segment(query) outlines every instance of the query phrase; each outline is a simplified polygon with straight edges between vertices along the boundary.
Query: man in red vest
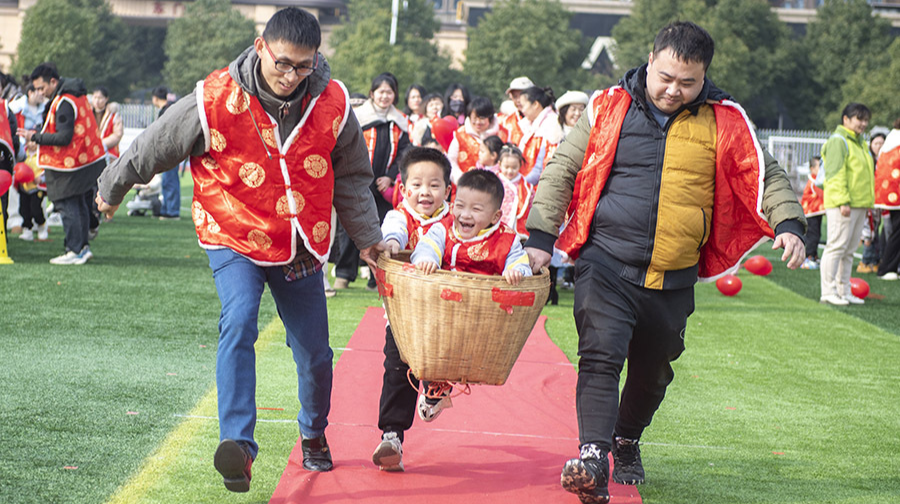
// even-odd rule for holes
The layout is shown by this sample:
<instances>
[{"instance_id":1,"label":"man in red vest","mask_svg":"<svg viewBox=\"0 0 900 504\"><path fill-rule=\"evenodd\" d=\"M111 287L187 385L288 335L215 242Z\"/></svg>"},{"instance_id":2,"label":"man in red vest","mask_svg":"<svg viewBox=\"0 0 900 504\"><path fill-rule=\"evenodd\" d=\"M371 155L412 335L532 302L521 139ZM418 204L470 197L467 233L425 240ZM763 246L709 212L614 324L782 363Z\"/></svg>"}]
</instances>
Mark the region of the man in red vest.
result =
<instances>
[{"instance_id":1,"label":"man in red vest","mask_svg":"<svg viewBox=\"0 0 900 504\"><path fill-rule=\"evenodd\" d=\"M621 484L637 484L645 481L638 442L660 404L674 375L670 364L683 352L686 322L694 307L693 286L698 279L711 280L733 271L752 248L774 236L774 248L783 247L788 268L796 269L804 258L805 217L783 170L759 145L745 111L705 77L715 44L707 32L691 22L677 22L663 28L658 34L646 65L628 71L618 86L595 93L583 115L542 174L527 225L530 236L525 246L535 270L549 263L554 245L577 260L574 315L579 337L579 372L576 395L581 455L565 464L560 481L565 489L578 495L583 503L608 503L609 451L614 458L613 480ZM629 362L626 381L620 397L618 380L626 358ZM569 218L557 241L558 230L568 212Z\"/></svg>"},{"instance_id":2,"label":"man in red vest","mask_svg":"<svg viewBox=\"0 0 900 504\"><path fill-rule=\"evenodd\" d=\"M65 254L49 260L52 264L77 265L86 263L93 255L88 244L90 230L100 224L91 213L91 203L93 199L93 188L99 175L106 165L105 152L83 80L73 78L61 78L53 63L42 63L31 73L33 87L50 101L44 111L43 124L40 133L26 132L25 139L37 144L37 164L44 169L48 197L61 214L65 236Z\"/></svg>"},{"instance_id":3,"label":"man in red vest","mask_svg":"<svg viewBox=\"0 0 900 504\"><path fill-rule=\"evenodd\" d=\"M222 306L216 372L221 440L213 460L229 491L248 492L252 462L259 450L253 436L256 419L254 343L258 337L257 319L262 291L267 284L277 306L298 371L298 393L302 408L298 415L304 469L327 472L333 465L325 434L331 397L333 352L329 346L326 303L322 270L330 253L334 209L346 231L374 270L374 259L384 247L374 200L369 187L374 178L363 136L343 84L331 78L329 63L318 50L322 38L316 18L304 10L290 7L277 12L268 22L262 35L232 63L198 83L195 91L174 103L101 175L98 208L113 213L133 184L146 183L190 155L194 192L191 214L201 246L206 250Z\"/></svg>"}]
</instances>

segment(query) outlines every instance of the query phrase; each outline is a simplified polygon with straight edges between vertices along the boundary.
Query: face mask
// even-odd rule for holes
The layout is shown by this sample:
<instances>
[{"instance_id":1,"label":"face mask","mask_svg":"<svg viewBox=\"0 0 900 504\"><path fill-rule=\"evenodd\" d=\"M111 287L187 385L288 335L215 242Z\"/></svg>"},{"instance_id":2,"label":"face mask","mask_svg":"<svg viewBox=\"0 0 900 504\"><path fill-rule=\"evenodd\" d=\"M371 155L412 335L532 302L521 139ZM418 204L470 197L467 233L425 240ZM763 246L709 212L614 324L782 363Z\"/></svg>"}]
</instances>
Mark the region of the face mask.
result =
<instances>
[{"instance_id":1,"label":"face mask","mask_svg":"<svg viewBox=\"0 0 900 504\"><path fill-rule=\"evenodd\" d=\"M463 112L464 106L464 100L455 100L451 99L449 103L449 107L451 111L455 114L459 114Z\"/></svg>"}]
</instances>

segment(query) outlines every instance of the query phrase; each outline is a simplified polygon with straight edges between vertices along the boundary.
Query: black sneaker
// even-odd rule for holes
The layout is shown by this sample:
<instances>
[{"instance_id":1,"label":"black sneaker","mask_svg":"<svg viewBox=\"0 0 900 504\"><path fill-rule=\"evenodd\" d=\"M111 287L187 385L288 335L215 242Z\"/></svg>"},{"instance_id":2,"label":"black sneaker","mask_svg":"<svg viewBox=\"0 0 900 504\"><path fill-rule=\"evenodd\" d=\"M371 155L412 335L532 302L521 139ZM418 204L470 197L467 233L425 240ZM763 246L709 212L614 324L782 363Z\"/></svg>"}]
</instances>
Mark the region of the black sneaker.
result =
<instances>
[{"instance_id":1,"label":"black sneaker","mask_svg":"<svg viewBox=\"0 0 900 504\"><path fill-rule=\"evenodd\" d=\"M329 471L333 468L333 464L329 446L324 435L317 438L305 439L301 440L301 445L303 457L302 467L308 471L325 472Z\"/></svg>"},{"instance_id":2,"label":"black sneaker","mask_svg":"<svg viewBox=\"0 0 900 504\"><path fill-rule=\"evenodd\" d=\"M608 481L609 473L608 460L605 454L600 458L577 458L569 460L565 465L562 472L560 481L561 485L566 491L576 494L583 504L605 504L609 502Z\"/></svg>"},{"instance_id":3,"label":"black sneaker","mask_svg":"<svg viewBox=\"0 0 900 504\"><path fill-rule=\"evenodd\" d=\"M249 491L251 476L251 467L253 460L246 446L231 439L225 439L219 444L214 456L214 465L216 469L223 477L225 487L232 492L245 492Z\"/></svg>"},{"instance_id":4,"label":"black sneaker","mask_svg":"<svg viewBox=\"0 0 900 504\"><path fill-rule=\"evenodd\" d=\"M619 484L628 485L635 485L642 484L645 478L645 474L642 465L639 444L639 440L620 437L615 437L612 447L613 462L614 464L612 475L613 481Z\"/></svg>"}]
</instances>

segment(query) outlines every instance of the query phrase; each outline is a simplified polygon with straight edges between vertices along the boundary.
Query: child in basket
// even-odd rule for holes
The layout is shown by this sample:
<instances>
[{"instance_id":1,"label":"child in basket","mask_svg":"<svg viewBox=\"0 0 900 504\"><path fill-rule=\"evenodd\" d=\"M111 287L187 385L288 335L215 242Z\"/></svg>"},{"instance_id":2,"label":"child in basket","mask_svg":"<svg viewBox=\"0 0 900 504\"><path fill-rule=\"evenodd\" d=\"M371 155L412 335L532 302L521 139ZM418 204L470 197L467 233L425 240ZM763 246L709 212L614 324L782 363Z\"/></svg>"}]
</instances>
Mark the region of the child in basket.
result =
<instances>
[{"instance_id":1,"label":"child in basket","mask_svg":"<svg viewBox=\"0 0 900 504\"><path fill-rule=\"evenodd\" d=\"M382 233L391 255L395 255L402 249L413 249L432 225L440 221L450 213L446 200L449 196L451 164L442 151L424 147L410 147L401 159L399 192L403 196L396 209L387 213L382 225ZM373 461L380 469L388 471L402 471L402 444L405 431L411 427L416 409L417 392L410 384L408 376L409 366L401 360L390 325L387 325L385 333L383 386L380 401L378 427L383 431L382 440L373 454ZM413 377L413 383L417 388L419 384Z\"/></svg>"},{"instance_id":2,"label":"child in basket","mask_svg":"<svg viewBox=\"0 0 900 504\"><path fill-rule=\"evenodd\" d=\"M515 231L501 221L501 205L504 193L503 184L498 176L488 170L473 170L463 174L458 180L456 197L450 215L432 226L415 248L410 260L418 270L428 275L440 268L487 275L502 275L509 284L518 285L523 277L531 276L532 272L528 258ZM417 407L418 415L425 421L433 421L442 410L451 406L450 395L452 388L448 383L433 382L427 387L428 393L419 396Z\"/></svg>"}]
</instances>

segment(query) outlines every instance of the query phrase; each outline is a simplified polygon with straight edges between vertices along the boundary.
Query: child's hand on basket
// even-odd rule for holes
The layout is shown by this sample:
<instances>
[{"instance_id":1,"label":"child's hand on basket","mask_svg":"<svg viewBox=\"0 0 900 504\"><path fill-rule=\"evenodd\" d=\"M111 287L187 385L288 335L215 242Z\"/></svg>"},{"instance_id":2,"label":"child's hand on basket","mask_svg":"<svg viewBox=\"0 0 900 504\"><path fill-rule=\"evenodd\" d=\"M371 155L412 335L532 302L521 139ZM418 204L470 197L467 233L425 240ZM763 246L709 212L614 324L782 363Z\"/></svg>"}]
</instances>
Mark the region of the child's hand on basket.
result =
<instances>
[{"instance_id":1,"label":"child's hand on basket","mask_svg":"<svg viewBox=\"0 0 900 504\"><path fill-rule=\"evenodd\" d=\"M426 275L430 275L439 269L439 265L437 263L429 261L419 262L416 266L417 270L421 272Z\"/></svg>"},{"instance_id":2,"label":"child's hand on basket","mask_svg":"<svg viewBox=\"0 0 900 504\"><path fill-rule=\"evenodd\" d=\"M520 271L513 269L507 269L503 274L504 279L511 285L518 285L522 279L524 275Z\"/></svg>"}]
</instances>

